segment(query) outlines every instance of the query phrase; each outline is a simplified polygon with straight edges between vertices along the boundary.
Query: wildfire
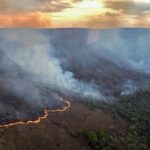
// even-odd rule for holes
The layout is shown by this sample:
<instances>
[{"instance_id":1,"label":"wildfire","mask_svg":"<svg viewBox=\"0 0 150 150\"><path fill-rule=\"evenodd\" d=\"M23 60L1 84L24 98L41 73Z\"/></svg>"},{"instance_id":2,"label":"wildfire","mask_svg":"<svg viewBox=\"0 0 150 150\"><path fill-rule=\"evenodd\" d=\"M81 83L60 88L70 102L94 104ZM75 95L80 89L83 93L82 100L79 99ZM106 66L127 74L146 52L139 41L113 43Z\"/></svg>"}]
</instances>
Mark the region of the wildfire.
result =
<instances>
[{"instance_id":1,"label":"wildfire","mask_svg":"<svg viewBox=\"0 0 150 150\"><path fill-rule=\"evenodd\" d=\"M71 104L69 101L64 101L61 97L60 100L61 101L65 102L64 103L64 107L61 109L50 110L46 109L44 111L44 115L40 117L39 117L35 120L30 120L25 122L23 121L15 122L2 125L0 125L0 128L9 127L17 125L21 125L32 124L36 124L40 123L40 122L48 117L49 112L53 113L56 112L63 112L70 108Z\"/></svg>"}]
</instances>

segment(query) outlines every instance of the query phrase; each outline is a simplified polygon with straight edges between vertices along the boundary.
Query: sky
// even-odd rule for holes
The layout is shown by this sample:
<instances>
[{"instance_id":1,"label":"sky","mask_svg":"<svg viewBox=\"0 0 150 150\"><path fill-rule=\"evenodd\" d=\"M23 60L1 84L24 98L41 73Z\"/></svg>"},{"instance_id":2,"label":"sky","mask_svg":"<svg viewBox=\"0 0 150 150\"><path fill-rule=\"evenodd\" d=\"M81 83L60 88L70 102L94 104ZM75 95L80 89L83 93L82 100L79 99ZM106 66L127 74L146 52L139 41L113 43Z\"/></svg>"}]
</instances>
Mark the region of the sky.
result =
<instances>
[{"instance_id":1,"label":"sky","mask_svg":"<svg viewBox=\"0 0 150 150\"><path fill-rule=\"evenodd\" d=\"M108 28L129 27L141 27L146 28L150 27L150 0L0 0L0 28L73 28L77 27L84 28Z\"/></svg>"}]
</instances>

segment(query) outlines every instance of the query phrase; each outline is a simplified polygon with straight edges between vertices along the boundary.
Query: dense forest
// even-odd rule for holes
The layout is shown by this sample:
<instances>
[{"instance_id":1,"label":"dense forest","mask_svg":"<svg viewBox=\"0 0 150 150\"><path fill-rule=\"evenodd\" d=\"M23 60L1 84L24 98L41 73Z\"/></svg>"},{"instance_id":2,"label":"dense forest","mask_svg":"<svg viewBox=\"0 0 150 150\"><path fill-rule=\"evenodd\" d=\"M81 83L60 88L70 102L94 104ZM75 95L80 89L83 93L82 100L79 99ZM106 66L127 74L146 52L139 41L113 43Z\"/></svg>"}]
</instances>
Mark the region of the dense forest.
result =
<instances>
[{"instance_id":1,"label":"dense forest","mask_svg":"<svg viewBox=\"0 0 150 150\"><path fill-rule=\"evenodd\" d=\"M127 128L126 132L121 133L117 133L112 131L105 130L95 131L82 131L81 135L88 143L94 150L149 150L150 148L150 96L150 89L146 89L148 90L140 90L126 96L122 96L117 100L113 103L109 104L107 103L99 104L99 108L103 108L105 112L106 111L110 111L112 112L115 119L119 119L120 118L126 121L127 123ZM95 105L97 108L97 104L92 104Z\"/></svg>"}]
</instances>

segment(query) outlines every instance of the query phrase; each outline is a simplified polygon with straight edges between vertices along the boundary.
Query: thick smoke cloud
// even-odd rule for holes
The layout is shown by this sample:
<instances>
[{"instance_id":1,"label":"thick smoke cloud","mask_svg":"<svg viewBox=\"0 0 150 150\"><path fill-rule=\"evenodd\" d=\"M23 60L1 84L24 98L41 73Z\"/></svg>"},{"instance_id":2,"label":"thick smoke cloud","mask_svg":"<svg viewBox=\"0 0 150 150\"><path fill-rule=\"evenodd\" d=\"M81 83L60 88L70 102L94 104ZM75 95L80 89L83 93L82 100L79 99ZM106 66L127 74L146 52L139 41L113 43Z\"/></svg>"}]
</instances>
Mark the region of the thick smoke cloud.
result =
<instances>
[{"instance_id":1,"label":"thick smoke cloud","mask_svg":"<svg viewBox=\"0 0 150 150\"><path fill-rule=\"evenodd\" d=\"M51 99L51 97L55 95L55 99L58 99L56 93L58 92L66 96L73 96L86 98L90 98L100 100L105 98L101 95L96 86L91 83L86 83L82 81L75 79L73 73L69 71L62 69L59 59L55 55L55 49L51 45L51 36L47 36L40 31L32 30L0 30L0 38L1 42L0 47L3 54L0 68L5 72L5 79L7 76L7 81L9 81L9 85L5 84L4 87L8 89L14 93L28 100L32 103L36 103L42 106L42 101L47 99ZM47 86L49 89L49 93L51 93L50 98L43 96L43 91L44 91L42 86ZM11 64L14 62L15 66ZM48 104L52 102L50 101Z\"/></svg>"},{"instance_id":2,"label":"thick smoke cloud","mask_svg":"<svg viewBox=\"0 0 150 150\"><path fill-rule=\"evenodd\" d=\"M50 106L58 100L58 93L68 97L78 97L96 99L98 100L105 99L103 95L109 95L113 93L112 90L119 87L122 91L126 91L124 87L131 87L141 86L141 82L143 83L142 87L146 86L144 80L138 72L146 73L150 73L150 52L149 50L150 46L149 41L150 35L150 31L145 29L127 29L105 30L86 30L76 29L42 30L17 30L8 29L4 30L0 30L0 70L1 72L0 77L1 87L8 90L17 95L29 103L44 107L46 105ZM150 81L147 80L147 86ZM133 70L137 70L135 74ZM131 71L125 69L131 69Z\"/></svg>"},{"instance_id":3,"label":"thick smoke cloud","mask_svg":"<svg viewBox=\"0 0 150 150\"><path fill-rule=\"evenodd\" d=\"M55 52L60 61L63 68L69 70L74 73L77 78L96 84L104 95L112 95L116 89L118 90L124 91L125 84L132 88L133 87L139 88L148 87L150 82L149 76L150 68L150 52L149 50L150 46L149 42L150 30L148 29L125 29L103 30L97 30L75 29L71 29L63 30L65 29L56 30L50 31L46 34L52 34L53 36L51 43L55 48Z\"/></svg>"},{"instance_id":4,"label":"thick smoke cloud","mask_svg":"<svg viewBox=\"0 0 150 150\"><path fill-rule=\"evenodd\" d=\"M52 108L59 107L63 104L60 101L60 96L67 98L70 97L76 100L104 100L108 102L113 98L120 95L126 95L139 88L145 88L149 86L150 80L150 53L149 48L150 30L146 29L127 29L105 30L68 29L41 30L23 29L1 29L0 32L0 115L2 123L4 123L8 120L23 119L27 120L32 117L37 115L38 111L44 108Z\"/></svg>"}]
</instances>

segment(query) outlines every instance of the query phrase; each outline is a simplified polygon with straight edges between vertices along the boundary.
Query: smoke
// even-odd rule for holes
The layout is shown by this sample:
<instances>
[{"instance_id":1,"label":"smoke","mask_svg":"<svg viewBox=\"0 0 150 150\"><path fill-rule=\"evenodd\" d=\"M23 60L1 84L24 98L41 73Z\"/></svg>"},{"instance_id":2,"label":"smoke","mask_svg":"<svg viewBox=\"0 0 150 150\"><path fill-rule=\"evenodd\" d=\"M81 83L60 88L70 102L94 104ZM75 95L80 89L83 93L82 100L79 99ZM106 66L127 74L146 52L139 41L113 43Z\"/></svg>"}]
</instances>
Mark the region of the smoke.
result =
<instances>
[{"instance_id":1,"label":"smoke","mask_svg":"<svg viewBox=\"0 0 150 150\"><path fill-rule=\"evenodd\" d=\"M149 41L150 37L150 30L148 29L114 29L116 30L98 31L98 30L94 32L98 32L95 34L100 36L99 37L95 43L91 44L92 49L99 55L101 55L111 61L122 67L124 67L137 70L146 73L150 73L150 45Z\"/></svg>"},{"instance_id":2,"label":"smoke","mask_svg":"<svg viewBox=\"0 0 150 150\"><path fill-rule=\"evenodd\" d=\"M54 108L59 107L63 104L60 100L60 95L66 98L71 97L76 100L107 100L107 102L115 96L122 95L126 95L139 88L144 88L149 86L150 80L149 76L150 70L150 52L149 50L150 46L149 42L150 34L150 30L142 29L126 29L104 30L67 29L45 30L19 29L1 29L0 33L0 111L1 122L6 124L7 120L18 120L23 119L27 120L32 117L37 117L39 110L43 110L43 108Z\"/></svg>"},{"instance_id":3,"label":"smoke","mask_svg":"<svg viewBox=\"0 0 150 150\"><path fill-rule=\"evenodd\" d=\"M61 64L59 60L55 55L55 49L51 45L51 36L46 36L43 32L35 30L0 30L0 37L1 43L0 45L1 53L3 53L0 67L5 73L4 77L7 78L7 81L9 84L2 85L7 89L21 97L28 100L28 102L35 104L35 103L39 105L43 105L43 101L47 101L47 99L54 99L58 99L57 92L62 94L66 96L71 96L78 97L95 99L99 100L104 98L95 85L91 83L86 83L82 81L75 79L73 73L69 71L62 69ZM49 95L43 94L44 87L48 87ZM51 106L51 100L47 103ZM54 97L55 94L55 98Z\"/></svg>"},{"instance_id":4,"label":"smoke","mask_svg":"<svg viewBox=\"0 0 150 150\"><path fill-rule=\"evenodd\" d=\"M127 80L123 86L121 87L122 89L121 93L119 94L123 96L125 95L128 95L135 92L137 90L137 86L135 85L134 84L131 80Z\"/></svg>"},{"instance_id":5,"label":"smoke","mask_svg":"<svg viewBox=\"0 0 150 150\"><path fill-rule=\"evenodd\" d=\"M10 95L17 95L17 101L22 101L25 103L29 103L31 107L37 106L38 107L51 107L59 105L59 93L65 97L72 97L76 99L80 98L84 99L103 100L107 99L103 95L112 96L115 89L119 87L123 92L120 94L125 94L133 88L148 86L150 79L149 81L141 78L141 75L138 71L146 73L150 73L150 43L149 45L150 30L138 29L127 29L105 30L89 30L73 29L51 30L27 30L19 29L17 30L11 29L0 30L0 90L2 89L10 93ZM0 96L1 103L5 106L7 96Z\"/></svg>"},{"instance_id":6,"label":"smoke","mask_svg":"<svg viewBox=\"0 0 150 150\"><path fill-rule=\"evenodd\" d=\"M150 80L148 77L150 72L150 50L149 52L150 44L149 45L150 29L123 29L103 30L69 29L60 29L58 30L50 30L45 34L52 34L51 43L55 49L55 53L60 62L63 69L72 71L76 78L92 83L96 84L100 90L104 95L113 95L114 90L121 88L124 92L124 84L131 84L127 81L131 81L134 86L138 86L135 88L148 87Z\"/></svg>"}]
</instances>

